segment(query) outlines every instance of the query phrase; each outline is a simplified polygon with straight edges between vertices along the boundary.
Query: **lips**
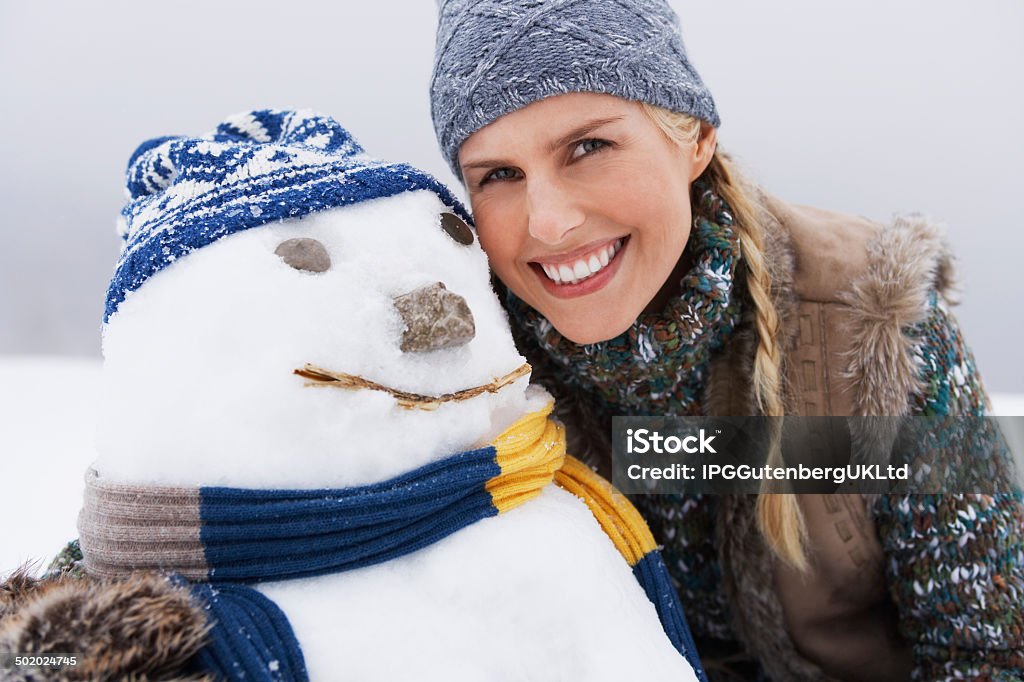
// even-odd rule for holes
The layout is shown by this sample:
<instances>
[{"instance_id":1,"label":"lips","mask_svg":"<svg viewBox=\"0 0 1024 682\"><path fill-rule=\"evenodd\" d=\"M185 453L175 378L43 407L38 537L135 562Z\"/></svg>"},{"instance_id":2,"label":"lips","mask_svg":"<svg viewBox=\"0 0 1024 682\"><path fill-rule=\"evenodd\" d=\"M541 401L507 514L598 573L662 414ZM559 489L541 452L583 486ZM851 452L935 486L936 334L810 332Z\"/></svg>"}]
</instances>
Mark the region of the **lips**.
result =
<instances>
[{"instance_id":1,"label":"lips","mask_svg":"<svg viewBox=\"0 0 1024 682\"><path fill-rule=\"evenodd\" d=\"M575 285L587 280L604 270L614 259L624 244L624 238L618 238L579 254L571 254L570 257L559 260L556 257L535 261L539 268L550 281L559 285Z\"/></svg>"},{"instance_id":2,"label":"lips","mask_svg":"<svg viewBox=\"0 0 1024 682\"><path fill-rule=\"evenodd\" d=\"M630 236L624 236L590 243L578 249L553 256L542 257L529 261L529 265L543 288L550 295L559 299L573 299L595 293L605 288L615 277L623 261L623 252L629 250Z\"/></svg>"}]
</instances>

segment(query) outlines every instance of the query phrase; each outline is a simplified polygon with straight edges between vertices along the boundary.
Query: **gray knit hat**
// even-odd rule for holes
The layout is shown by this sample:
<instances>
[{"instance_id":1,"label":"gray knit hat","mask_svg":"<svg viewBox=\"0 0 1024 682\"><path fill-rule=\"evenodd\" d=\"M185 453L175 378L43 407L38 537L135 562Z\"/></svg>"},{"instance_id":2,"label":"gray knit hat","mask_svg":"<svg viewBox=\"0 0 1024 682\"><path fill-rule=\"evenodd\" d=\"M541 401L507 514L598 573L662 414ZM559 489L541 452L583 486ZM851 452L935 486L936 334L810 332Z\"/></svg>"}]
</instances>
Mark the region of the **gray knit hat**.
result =
<instances>
[{"instance_id":1,"label":"gray knit hat","mask_svg":"<svg viewBox=\"0 0 1024 682\"><path fill-rule=\"evenodd\" d=\"M461 177L458 162L458 149L471 134L505 114L546 97L571 92L599 92L648 103L695 116L717 127L720 122L712 96L689 62L679 32L678 19L665 0L439 0L439 16L434 70L431 85L432 118L441 149L456 176Z\"/></svg>"}]
</instances>

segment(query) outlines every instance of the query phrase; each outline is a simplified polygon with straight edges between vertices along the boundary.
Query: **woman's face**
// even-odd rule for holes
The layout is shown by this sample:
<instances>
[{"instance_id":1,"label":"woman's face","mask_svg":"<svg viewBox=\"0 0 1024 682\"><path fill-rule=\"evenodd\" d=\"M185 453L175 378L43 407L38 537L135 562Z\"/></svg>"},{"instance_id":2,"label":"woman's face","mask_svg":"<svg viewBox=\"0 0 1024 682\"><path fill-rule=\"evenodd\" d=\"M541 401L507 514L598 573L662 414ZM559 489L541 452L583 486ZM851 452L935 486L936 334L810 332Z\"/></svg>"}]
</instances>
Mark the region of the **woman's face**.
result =
<instances>
[{"instance_id":1,"label":"woman's face","mask_svg":"<svg viewBox=\"0 0 1024 682\"><path fill-rule=\"evenodd\" d=\"M605 94L572 93L541 100L500 118L470 136L460 149L459 159L483 247L497 276L520 298L544 315L560 333L580 345L610 339L624 332L662 290L676 266L690 232L689 186L709 163L714 146L714 129L709 127L698 145L680 146L669 140L636 103Z\"/></svg>"}]
</instances>

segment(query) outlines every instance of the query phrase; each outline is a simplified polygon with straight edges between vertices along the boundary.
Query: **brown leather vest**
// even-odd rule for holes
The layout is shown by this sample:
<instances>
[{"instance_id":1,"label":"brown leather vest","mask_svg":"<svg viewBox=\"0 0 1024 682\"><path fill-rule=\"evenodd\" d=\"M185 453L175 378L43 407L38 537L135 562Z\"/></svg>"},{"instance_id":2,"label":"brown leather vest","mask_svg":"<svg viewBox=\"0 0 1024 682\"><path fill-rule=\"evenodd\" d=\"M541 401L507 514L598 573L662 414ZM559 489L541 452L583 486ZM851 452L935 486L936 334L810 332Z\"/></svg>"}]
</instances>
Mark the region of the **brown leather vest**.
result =
<instances>
[{"instance_id":1,"label":"brown leather vest","mask_svg":"<svg viewBox=\"0 0 1024 682\"><path fill-rule=\"evenodd\" d=\"M892 278L890 270L910 253L895 232L862 218L791 205L763 195L767 260L774 265L773 279L779 291L775 297L784 331L784 371L788 415L906 415L915 373L901 330L916 320L897 313L927 309L922 292L944 287L948 275L948 256L941 244L923 243L910 259L909 277L931 274L931 282L894 282L909 292L896 308L891 300L871 296ZM764 547L754 523L745 519L754 513L750 500L722 500L729 509L719 523L723 570L738 624L735 629L775 680L909 680L912 666L911 648L897 631L897 613L886 589L883 550L864 495L798 495L806 522L811 570L805 575L774 560ZM707 393L707 414L754 414L749 393L754 337L738 338L713 365ZM895 341L889 359L859 347L868 334Z\"/></svg>"}]
</instances>

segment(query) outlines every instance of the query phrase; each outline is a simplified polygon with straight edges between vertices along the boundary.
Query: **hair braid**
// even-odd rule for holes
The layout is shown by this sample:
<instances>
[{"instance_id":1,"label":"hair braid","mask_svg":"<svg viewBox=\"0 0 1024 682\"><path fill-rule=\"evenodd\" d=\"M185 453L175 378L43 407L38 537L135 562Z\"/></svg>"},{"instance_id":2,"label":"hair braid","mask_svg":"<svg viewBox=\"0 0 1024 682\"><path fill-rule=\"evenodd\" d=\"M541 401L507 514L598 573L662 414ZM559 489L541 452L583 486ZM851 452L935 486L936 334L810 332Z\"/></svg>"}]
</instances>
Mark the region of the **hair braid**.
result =
<instances>
[{"instance_id":1,"label":"hair braid","mask_svg":"<svg viewBox=\"0 0 1024 682\"><path fill-rule=\"evenodd\" d=\"M762 415L773 417L768 463L775 466L782 463L781 447L782 421L785 412L782 396L780 321L771 297L772 289L770 272L764 257L763 231L756 208L729 157L716 149L710 164L702 176L710 185L713 191L730 206L739 235L742 257L746 270L746 288L753 303L758 341L751 380L754 399ZM804 518L795 496L787 493L772 492L772 486L763 486L756 505L756 515L759 528L768 545L779 558L802 572L808 569L808 563L804 548L806 529ZM701 123L699 119L642 103L644 111L670 140L681 146L695 145L700 135ZM696 210L699 202L692 202Z\"/></svg>"}]
</instances>

